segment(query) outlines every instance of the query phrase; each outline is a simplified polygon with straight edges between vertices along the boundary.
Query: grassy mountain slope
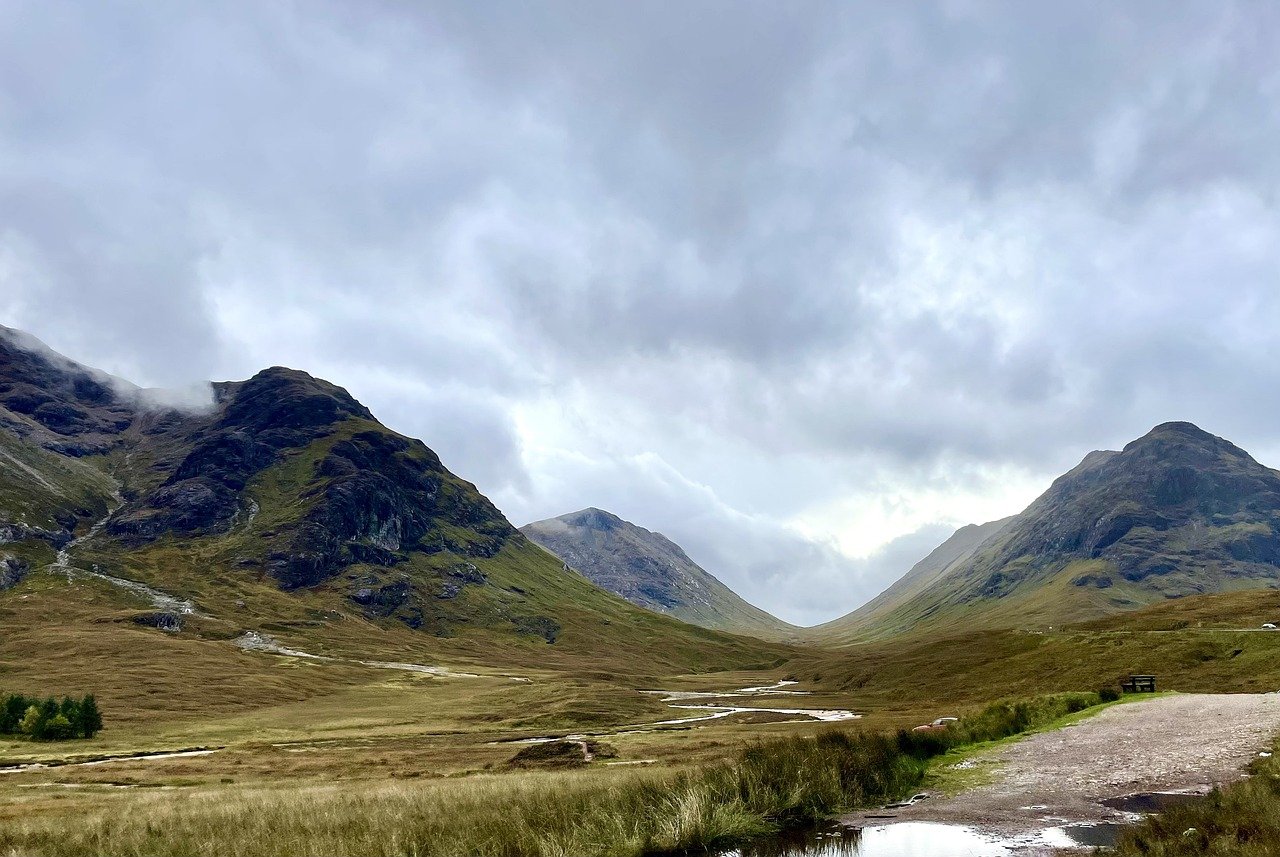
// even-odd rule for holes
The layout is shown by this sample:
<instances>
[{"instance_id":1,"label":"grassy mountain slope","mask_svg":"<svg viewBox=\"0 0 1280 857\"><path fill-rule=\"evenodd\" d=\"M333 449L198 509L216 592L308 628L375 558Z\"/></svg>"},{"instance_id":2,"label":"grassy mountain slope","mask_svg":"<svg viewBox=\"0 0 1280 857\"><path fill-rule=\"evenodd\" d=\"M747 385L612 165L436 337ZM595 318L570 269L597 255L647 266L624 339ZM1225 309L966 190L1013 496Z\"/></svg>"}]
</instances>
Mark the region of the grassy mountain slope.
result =
<instances>
[{"instance_id":1,"label":"grassy mountain slope","mask_svg":"<svg viewBox=\"0 0 1280 857\"><path fill-rule=\"evenodd\" d=\"M1261 630L1263 622L1280 622L1280 590L1253 590L1186 596L1084 622L1053 626L1052 630L968 627L875 640L836 650L816 650L789 666L802 681L820 680L828 689L856 694L861 704L887 718L894 711L912 711L919 717L943 716L987 700L1111 686L1130 674L1156 674L1160 689L1190 692L1271 692L1280 687L1280 631Z\"/></svg>"},{"instance_id":2,"label":"grassy mountain slope","mask_svg":"<svg viewBox=\"0 0 1280 857\"><path fill-rule=\"evenodd\" d=\"M880 626L880 622L903 602L925 594L947 573L968 559L1014 518L1010 517L979 525L968 525L961 528L876 598L851 613L805 631L804 640L812 642L846 642L864 632L870 637Z\"/></svg>"},{"instance_id":3,"label":"grassy mountain slope","mask_svg":"<svg viewBox=\"0 0 1280 857\"><path fill-rule=\"evenodd\" d=\"M793 638L799 629L746 602L712 575L693 562L680 547L659 533L652 532L598 509L591 508L526 525L520 531L599 586L622 597L631 603L704 627L743 633L768 639Z\"/></svg>"},{"instance_id":4,"label":"grassy mountain slope","mask_svg":"<svg viewBox=\"0 0 1280 857\"><path fill-rule=\"evenodd\" d=\"M978 547L971 555L951 565L926 587L903 587L879 600L874 610L837 620L825 629L827 642L842 642L915 630L952 631L967 627L1042 627L1099 617L1172 598L1207 593L1280 586L1280 473L1261 465L1237 447L1188 423L1165 423L1119 451L1094 452Z\"/></svg>"},{"instance_id":5,"label":"grassy mountain slope","mask_svg":"<svg viewBox=\"0 0 1280 857\"><path fill-rule=\"evenodd\" d=\"M244 382L214 384L211 404L195 411L160 406L136 388L71 363L12 331L0 330L0 622L0 684L38 692L98 692L119 717L194 716L328 693L347 682L379 681L385 671L328 662L322 678L312 670L280 674L277 657L243 651L235 642L250 630L312 654L352 659L451 665L480 670L551 668L642 684L657 675L774 664L786 650L759 641L698 628L633 606L573 574L518 532L474 486L452 474L423 443L388 430L344 390L298 371L273 367ZM568 690L561 703L584 713L592 707Z\"/></svg>"}]
</instances>

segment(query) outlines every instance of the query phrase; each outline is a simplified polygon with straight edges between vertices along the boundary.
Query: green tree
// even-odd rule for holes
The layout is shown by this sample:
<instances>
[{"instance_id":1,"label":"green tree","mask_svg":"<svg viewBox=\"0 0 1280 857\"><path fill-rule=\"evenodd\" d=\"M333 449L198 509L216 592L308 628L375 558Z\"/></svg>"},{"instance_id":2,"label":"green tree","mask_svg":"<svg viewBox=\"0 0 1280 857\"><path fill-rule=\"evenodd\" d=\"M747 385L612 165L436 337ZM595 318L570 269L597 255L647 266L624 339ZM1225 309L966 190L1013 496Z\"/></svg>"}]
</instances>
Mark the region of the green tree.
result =
<instances>
[{"instance_id":1,"label":"green tree","mask_svg":"<svg viewBox=\"0 0 1280 857\"><path fill-rule=\"evenodd\" d=\"M5 698L0 709L0 734L14 734L19 732L22 719L26 710L30 703L26 698L19 694L9 694Z\"/></svg>"},{"instance_id":2,"label":"green tree","mask_svg":"<svg viewBox=\"0 0 1280 857\"><path fill-rule=\"evenodd\" d=\"M90 693L82 699L78 707L77 731L86 738L92 738L103 726L103 720L94 696Z\"/></svg>"},{"instance_id":3,"label":"green tree","mask_svg":"<svg viewBox=\"0 0 1280 857\"><path fill-rule=\"evenodd\" d=\"M75 730L68 718L61 713L57 713L40 724L31 736L38 740L65 740L75 737Z\"/></svg>"},{"instance_id":4,"label":"green tree","mask_svg":"<svg viewBox=\"0 0 1280 857\"><path fill-rule=\"evenodd\" d=\"M74 722L78 715L79 703L68 696L64 696L59 706L59 712L71 722Z\"/></svg>"},{"instance_id":5,"label":"green tree","mask_svg":"<svg viewBox=\"0 0 1280 857\"><path fill-rule=\"evenodd\" d=\"M42 724L42 720L40 708L33 704L27 708L23 717L20 723L20 730L23 734L34 735Z\"/></svg>"}]
</instances>

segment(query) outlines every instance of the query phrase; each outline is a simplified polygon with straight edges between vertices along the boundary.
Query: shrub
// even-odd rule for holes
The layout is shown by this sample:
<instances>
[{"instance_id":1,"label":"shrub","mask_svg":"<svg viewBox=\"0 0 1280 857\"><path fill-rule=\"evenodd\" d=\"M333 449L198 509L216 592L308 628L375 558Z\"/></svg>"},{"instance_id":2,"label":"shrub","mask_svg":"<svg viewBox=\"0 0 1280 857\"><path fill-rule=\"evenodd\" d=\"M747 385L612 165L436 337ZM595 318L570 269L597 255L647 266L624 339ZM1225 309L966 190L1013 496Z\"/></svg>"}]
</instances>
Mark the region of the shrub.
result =
<instances>
[{"instance_id":1,"label":"shrub","mask_svg":"<svg viewBox=\"0 0 1280 857\"><path fill-rule=\"evenodd\" d=\"M60 703L52 697L42 700L19 694L8 694L0 704L0 734L8 735L23 734L39 740L62 740L80 737L92 738L103 726L101 713L92 694L78 700L65 696Z\"/></svg>"},{"instance_id":2,"label":"shrub","mask_svg":"<svg viewBox=\"0 0 1280 857\"><path fill-rule=\"evenodd\" d=\"M1118 690L1112 687L1104 687L1098 691L1098 696L1101 702L1105 703L1117 701L1120 697L1120 694Z\"/></svg>"},{"instance_id":3,"label":"shrub","mask_svg":"<svg viewBox=\"0 0 1280 857\"><path fill-rule=\"evenodd\" d=\"M62 714L58 713L38 724L36 728L32 733L32 737L37 740L64 740L76 737L76 732L69 719Z\"/></svg>"}]
</instances>

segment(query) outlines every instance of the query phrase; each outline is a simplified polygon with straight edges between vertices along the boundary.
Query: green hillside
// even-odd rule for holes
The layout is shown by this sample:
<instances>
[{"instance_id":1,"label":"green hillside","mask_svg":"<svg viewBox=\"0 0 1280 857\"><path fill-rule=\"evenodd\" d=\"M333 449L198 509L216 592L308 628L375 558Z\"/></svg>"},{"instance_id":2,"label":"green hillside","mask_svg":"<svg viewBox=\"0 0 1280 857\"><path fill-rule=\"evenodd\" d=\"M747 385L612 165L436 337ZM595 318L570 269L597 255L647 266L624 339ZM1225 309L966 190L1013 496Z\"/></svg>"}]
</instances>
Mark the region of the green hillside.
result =
<instances>
[{"instance_id":1,"label":"green hillside","mask_svg":"<svg viewBox=\"0 0 1280 857\"><path fill-rule=\"evenodd\" d=\"M0 551L0 681L7 687L63 693L85 688L125 717L194 716L328 693L348 682L368 682L370 671L333 665L322 677L281 674L270 651L246 651L247 641L347 661L399 662L490 673L529 667L565 670L637 684L659 675L775 664L786 652L780 647L692 626L639 608L562 569L560 562L522 536L474 486L451 473L423 443L388 430L344 390L298 371L273 367L244 382L214 384L209 406L191 411L158 405L148 393L60 358L11 330L0 331Z\"/></svg>"}]
</instances>

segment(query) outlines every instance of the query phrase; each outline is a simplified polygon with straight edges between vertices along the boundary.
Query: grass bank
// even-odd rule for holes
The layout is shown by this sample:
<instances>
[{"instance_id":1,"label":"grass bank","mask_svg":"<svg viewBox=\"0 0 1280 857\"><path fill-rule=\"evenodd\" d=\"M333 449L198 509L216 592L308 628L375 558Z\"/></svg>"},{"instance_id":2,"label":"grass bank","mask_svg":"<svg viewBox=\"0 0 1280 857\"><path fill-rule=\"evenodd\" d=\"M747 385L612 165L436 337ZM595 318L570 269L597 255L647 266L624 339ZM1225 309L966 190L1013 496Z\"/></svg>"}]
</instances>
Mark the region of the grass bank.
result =
<instances>
[{"instance_id":1,"label":"grass bank","mask_svg":"<svg viewBox=\"0 0 1280 857\"><path fill-rule=\"evenodd\" d=\"M995 740L1039 727L1099 703L1096 694L1068 694L1022 702L995 704L941 732L887 734L831 730L813 737L776 740L749 745L729 760L699 768L654 770L596 768L574 773L513 773L409 784L325 786L299 789L231 787L180 794L128 794L93 813L74 818L19 819L0 828L0 853L90 855L198 854L207 855L381 855L519 857L628 857L724 847L783 828L802 826L834 814L900 797L918 786L931 759L960 745Z\"/></svg>"},{"instance_id":2,"label":"grass bank","mask_svg":"<svg viewBox=\"0 0 1280 857\"><path fill-rule=\"evenodd\" d=\"M1213 792L1202 800L1152 816L1123 835L1116 852L1125 857L1181 857L1185 855L1230 855L1234 857L1272 857L1280 852L1280 756L1280 740L1269 757L1256 759L1251 768L1252 777Z\"/></svg>"}]
</instances>

